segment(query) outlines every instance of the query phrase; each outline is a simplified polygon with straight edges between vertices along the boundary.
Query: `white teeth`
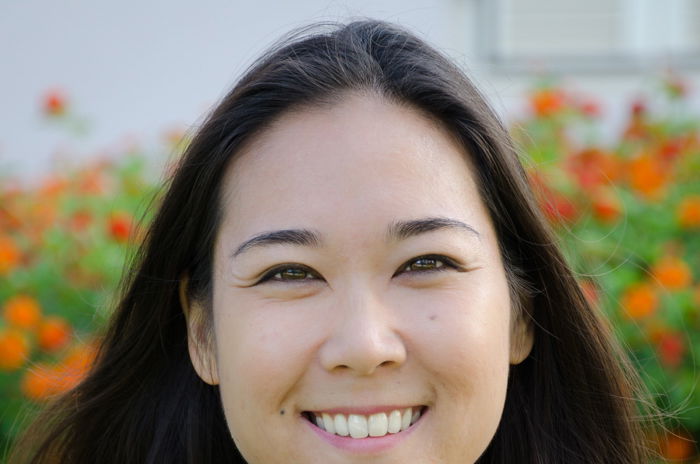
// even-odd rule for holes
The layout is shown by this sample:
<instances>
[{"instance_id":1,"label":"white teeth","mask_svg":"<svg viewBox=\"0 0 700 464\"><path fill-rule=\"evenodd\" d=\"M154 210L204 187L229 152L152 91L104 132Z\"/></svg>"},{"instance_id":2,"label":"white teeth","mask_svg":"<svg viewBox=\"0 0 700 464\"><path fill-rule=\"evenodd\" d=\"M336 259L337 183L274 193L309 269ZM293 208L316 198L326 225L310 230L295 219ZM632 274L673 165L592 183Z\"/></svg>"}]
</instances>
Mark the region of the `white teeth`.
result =
<instances>
[{"instance_id":1,"label":"white teeth","mask_svg":"<svg viewBox=\"0 0 700 464\"><path fill-rule=\"evenodd\" d=\"M348 429L352 438L364 438L368 436L368 422L366 417L361 415L351 414L348 417Z\"/></svg>"},{"instance_id":2,"label":"white teeth","mask_svg":"<svg viewBox=\"0 0 700 464\"><path fill-rule=\"evenodd\" d=\"M351 436L352 438L381 437L389 433L393 434L405 430L417 421L421 415L421 408L407 408L402 410L394 410L388 413L379 413L368 416L353 414L348 415L323 413L319 414L313 413L313 421L320 428L328 432L341 436Z\"/></svg>"},{"instance_id":3,"label":"white teeth","mask_svg":"<svg viewBox=\"0 0 700 464\"><path fill-rule=\"evenodd\" d=\"M340 436L348 436L349 434L348 426L346 417L342 414L337 414L334 418L335 433Z\"/></svg>"},{"instance_id":4,"label":"white teeth","mask_svg":"<svg viewBox=\"0 0 700 464\"><path fill-rule=\"evenodd\" d=\"M399 432L401 429L401 413L399 410L395 410L390 413L388 421L388 432L393 434Z\"/></svg>"},{"instance_id":5,"label":"white teeth","mask_svg":"<svg viewBox=\"0 0 700 464\"><path fill-rule=\"evenodd\" d=\"M323 420L320 416L316 415L314 415L315 420L316 424L318 427L323 429L326 430L324 426Z\"/></svg>"},{"instance_id":6,"label":"white teeth","mask_svg":"<svg viewBox=\"0 0 700 464\"><path fill-rule=\"evenodd\" d=\"M410 422L412 417L412 408L408 408L403 412L402 416L401 431L405 430L410 426Z\"/></svg>"},{"instance_id":7,"label":"white teeth","mask_svg":"<svg viewBox=\"0 0 700 464\"><path fill-rule=\"evenodd\" d=\"M325 430L330 433L335 433L335 430L334 421L333 417L326 413L323 413L322 416Z\"/></svg>"},{"instance_id":8,"label":"white teeth","mask_svg":"<svg viewBox=\"0 0 700 464\"><path fill-rule=\"evenodd\" d=\"M416 409L412 414L411 423L412 424L416 422L420 416L420 409Z\"/></svg>"},{"instance_id":9,"label":"white teeth","mask_svg":"<svg viewBox=\"0 0 700 464\"><path fill-rule=\"evenodd\" d=\"M371 415L368 420L368 430L369 436L376 437L380 437L386 435L388 432L388 419L385 413L380 413Z\"/></svg>"}]
</instances>

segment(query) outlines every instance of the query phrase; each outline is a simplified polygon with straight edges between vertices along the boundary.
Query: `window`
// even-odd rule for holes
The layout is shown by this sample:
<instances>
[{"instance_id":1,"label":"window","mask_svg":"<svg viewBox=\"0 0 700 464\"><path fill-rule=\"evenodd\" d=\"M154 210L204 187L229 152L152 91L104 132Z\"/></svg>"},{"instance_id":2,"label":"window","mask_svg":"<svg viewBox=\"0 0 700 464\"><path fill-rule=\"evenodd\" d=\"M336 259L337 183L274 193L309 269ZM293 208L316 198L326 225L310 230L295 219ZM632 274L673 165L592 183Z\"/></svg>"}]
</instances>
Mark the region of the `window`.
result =
<instances>
[{"instance_id":1,"label":"window","mask_svg":"<svg viewBox=\"0 0 700 464\"><path fill-rule=\"evenodd\" d=\"M596 71L601 70L633 70L662 65L677 68L700 68L700 0L479 0L480 52L493 66L517 70L529 71L543 67L548 70Z\"/></svg>"}]
</instances>

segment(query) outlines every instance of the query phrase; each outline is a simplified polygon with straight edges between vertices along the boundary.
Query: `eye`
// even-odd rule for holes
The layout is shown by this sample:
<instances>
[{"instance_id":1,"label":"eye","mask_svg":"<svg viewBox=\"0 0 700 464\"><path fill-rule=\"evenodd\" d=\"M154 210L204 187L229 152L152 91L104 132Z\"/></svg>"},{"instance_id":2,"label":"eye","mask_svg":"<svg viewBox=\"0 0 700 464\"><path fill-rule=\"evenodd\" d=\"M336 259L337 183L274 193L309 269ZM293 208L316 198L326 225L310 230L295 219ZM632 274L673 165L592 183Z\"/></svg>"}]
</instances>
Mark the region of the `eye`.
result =
<instances>
[{"instance_id":1,"label":"eye","mask_svg":"<svg viewBox=\"0 0 700 464\"><path fill-rule=\"evenodd\" d=\"M403 264L394 275L395 276L405 273L416 273L439 272L451 269L461 271L464 269L453 260L445 256L439 255L427 255L415 258Z\"/></svg>"},{"instance_id":2,"label":"eye","mask_svg":"<svg viewBox=\"0 0 700 464\"><path fill-rule=\"evenodd\" d=\"M272 282L296 282L314 280L318 280L319 276L311 269L305 266L290 264L284 264L276 267L266 272L258 282L259 283Z\"/></svg>"}]
</instances>

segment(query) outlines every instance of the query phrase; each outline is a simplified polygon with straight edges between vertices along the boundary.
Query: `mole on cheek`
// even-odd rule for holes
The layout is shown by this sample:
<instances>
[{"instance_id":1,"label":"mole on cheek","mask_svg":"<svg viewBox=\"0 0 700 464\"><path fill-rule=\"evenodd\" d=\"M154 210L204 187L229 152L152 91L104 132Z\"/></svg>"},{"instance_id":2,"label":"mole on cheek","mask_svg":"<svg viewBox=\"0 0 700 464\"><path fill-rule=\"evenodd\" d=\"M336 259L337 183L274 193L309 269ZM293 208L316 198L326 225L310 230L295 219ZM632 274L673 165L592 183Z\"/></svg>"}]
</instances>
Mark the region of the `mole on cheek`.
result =
<instances>
[{"instance_id":1,"label":"mole on cheek","mask_svg":"<svg viewBox=\"0 0 700 464\"><path fill-rule=\"evenodd\" d=\"M281 410L280 411L280 415L284 415L285 414L285 410L283 409Z\"/></svg>"},{"instance_id":2,"label":"mole on cheek","mask_svg":"<svg viewBox=\"0 0 700 464\"><path fill-rule=\"evenodd\" d=\"M437 315L434 314L432 315L428 318L432 321L436 320L437 319Z\"/></svg>"}]
</instances>

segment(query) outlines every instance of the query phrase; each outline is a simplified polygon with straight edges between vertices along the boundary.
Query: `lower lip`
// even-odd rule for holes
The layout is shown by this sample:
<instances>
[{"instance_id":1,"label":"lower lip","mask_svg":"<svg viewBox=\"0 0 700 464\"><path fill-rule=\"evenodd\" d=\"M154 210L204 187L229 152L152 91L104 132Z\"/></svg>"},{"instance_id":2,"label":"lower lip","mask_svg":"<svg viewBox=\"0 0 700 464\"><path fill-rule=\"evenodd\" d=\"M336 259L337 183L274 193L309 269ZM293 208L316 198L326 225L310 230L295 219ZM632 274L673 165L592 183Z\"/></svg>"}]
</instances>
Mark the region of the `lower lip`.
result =
<instances>
[{"instance_id":1,"label":"lower lip","mask_svg":"<svg viewBox=\"0 0 700 464\"><path fill-rule=\"evenodd\" d=\"M396 446L402 441L410 436L414 431L423 421L424 417L428 410L426 409L421 416L418 421L413 424L406 430L393 434L390 433L381 437L368 437L360 439L349 437L345 437L329 433L313 424L305 418L301 418L316 434L331 445L349 452L360 454L369 454L382 452Z\"/></svg>"}]
</instances>

